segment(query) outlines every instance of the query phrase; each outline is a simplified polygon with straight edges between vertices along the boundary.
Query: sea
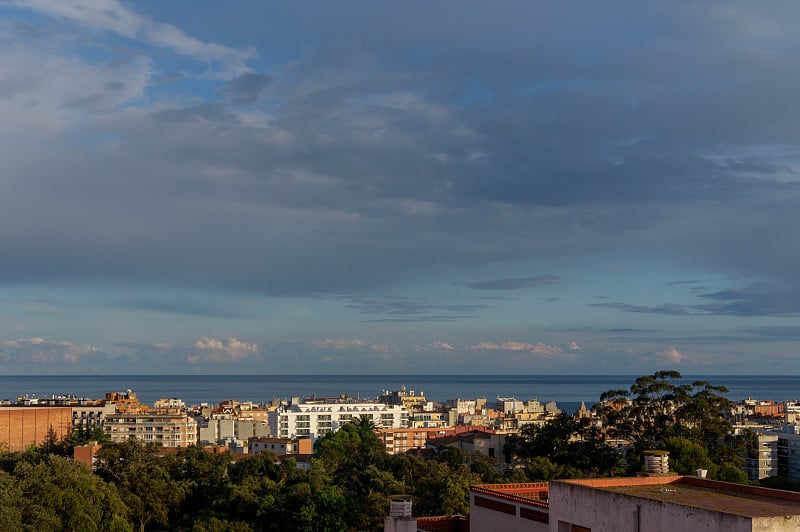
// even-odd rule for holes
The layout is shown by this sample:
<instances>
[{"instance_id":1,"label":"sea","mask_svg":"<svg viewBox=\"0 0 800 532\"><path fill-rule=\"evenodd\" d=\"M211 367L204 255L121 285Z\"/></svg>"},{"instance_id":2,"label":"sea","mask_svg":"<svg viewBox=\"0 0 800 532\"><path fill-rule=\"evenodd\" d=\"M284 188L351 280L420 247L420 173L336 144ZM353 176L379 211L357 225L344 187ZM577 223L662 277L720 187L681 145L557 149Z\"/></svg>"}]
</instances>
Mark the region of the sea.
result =
<instances>
[{"instance_id":1,"label":"sea","mask_svg":"<svg viewBox=\"0 0 800 532\"><path fill-rule=\"evenodd\" d=\"M614 389L628 389L638 376L621 375L392 375L124 375L102 376L94 375L22 376L0 375L0 400L27 395L45 398L54 395L70 395L87 398L103 398L107 392L134 390L141 402L148 404L162 398L179 398L189 405L205 403L214 404L230 399L263 403L275 398L286 399L293 397L338 397L343 394L367 400L374 399L383 392L404 389L409 393L422 394L429 400L441 402L454 398L469 399L484 397L492 404L498 397L511 397L521 400L537 399L543 403L553 401L565 412L575 412L582 401L590 408L603 392ZM678 383L689 383L699 380L727 387L725 396L735 401L750 397L779 401L800 399L800 376L714 375L685 375Z\"/></svg>"}]
</instances>

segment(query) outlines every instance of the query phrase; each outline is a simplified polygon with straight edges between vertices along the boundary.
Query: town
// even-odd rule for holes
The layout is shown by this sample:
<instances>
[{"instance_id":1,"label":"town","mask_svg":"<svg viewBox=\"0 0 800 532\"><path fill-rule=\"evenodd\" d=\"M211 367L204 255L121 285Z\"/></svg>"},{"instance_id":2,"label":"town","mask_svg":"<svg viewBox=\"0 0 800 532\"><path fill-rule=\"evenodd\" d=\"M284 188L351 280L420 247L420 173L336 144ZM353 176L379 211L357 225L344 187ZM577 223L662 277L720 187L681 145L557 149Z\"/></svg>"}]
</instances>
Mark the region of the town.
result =
<instances>
[{"instance_id":1,"label":"town","mask_svg":"<svg viewBox=\"0 0 800 532\"><path fill-rule=\"evenodd\" d=\"M383 518L386 530L486 530L506 526L511 515L533 527L516 530L546 530L554 512L553 500L580 495L580 490L598 486L614 489L717 489L743 496L777 497L781 493L796 505L791 514L800 524L800 496L790 492L758 492L759 481L770 487L798 489L800 480L800 401L779 402L746 398L734 403L717 394L722 390L704 382L677 386L677 372L661 372L637 379L630 391L610 390L590 410L584 403L574 413L561 412L556 403L517 398L454 398L441 403L426 400L424 393L406 389L382 391L374 400L348 397L295 397L263 403L229 399L216 405L187 405L178 398L163 398L151 406L140 403L134 390L106 393L104 398L82 398L74 396L20 397L0 404L0 445L8 453L32 452L36 449L71 451L69 458L95 471L109 473L109 450L134 445L156 456L181 457L191 448L223 462L223 467L249 467L266 459L274 467L312 474L316 464L329 461L335 441L337 452L356 453L367 437L372 443L371 453L399 458L408 456L450 465L450 475L462 475L462 491L447 501L432 502L433 495L403 477L399 486L385 490L383 509L373 507L357 529L375 529ZM241 530L270 530L255 517ZM344 458L339 455L334 462L334 480ZM375 457L359 459L358 466L367 468ZM727 510L713 506L705 510L725 514ZM446 489L447 483L431 488L433 492ZM168 514L159 525L170 524Z\"/></svg>"}]
</instances>

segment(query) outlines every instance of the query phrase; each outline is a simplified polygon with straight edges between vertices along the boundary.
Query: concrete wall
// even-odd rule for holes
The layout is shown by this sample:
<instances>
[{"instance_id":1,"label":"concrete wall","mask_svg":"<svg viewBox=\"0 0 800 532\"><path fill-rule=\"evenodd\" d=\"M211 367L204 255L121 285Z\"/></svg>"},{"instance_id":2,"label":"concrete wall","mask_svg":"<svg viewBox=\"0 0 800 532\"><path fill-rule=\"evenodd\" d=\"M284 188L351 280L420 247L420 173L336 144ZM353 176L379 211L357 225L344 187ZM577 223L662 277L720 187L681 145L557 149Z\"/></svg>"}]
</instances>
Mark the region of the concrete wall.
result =
<instances>
[{"instance_id":1,"label":"concrete wall","mask_svg":"<svg viewBox=\"0 0 800 532\"><path fill-rule=\"evenodd\" d=\"M569 523L589 528L594 532L616 532L621 531L664 532L702 530L708 532L750 532L754 529L750 518L730 515L694 507L683 506L667 502L646 499L564 482L551 482L549 488L550 532L559 532L569 529ZM773 530L787 530L786 528L776 529L764 528L765 532Z\"/></svg>"},{"instance_id":2,"label":"concrete wall","mask_svg":"<svg viewBox=\"0 0 800 532\"><path fill-rule=\"evenodd\" d=\"M754 518L752 530L754 532L783 532L800 530L800 516L788 516L784 517L764 517Z\"/></svg>"},{"instance_id":3,"label":"concrete wall","mask_svg":"<svg viewBox=\"0 0 800 532\"><path fill-rule=\"evenodd\" d=\"M522 517L526 510L531 510L540 513L547 513L546 509L528 507L510 500L481 493L472 492L470 498L470 532L548 532L548 524Z\"/></svg>"}]
</instances>

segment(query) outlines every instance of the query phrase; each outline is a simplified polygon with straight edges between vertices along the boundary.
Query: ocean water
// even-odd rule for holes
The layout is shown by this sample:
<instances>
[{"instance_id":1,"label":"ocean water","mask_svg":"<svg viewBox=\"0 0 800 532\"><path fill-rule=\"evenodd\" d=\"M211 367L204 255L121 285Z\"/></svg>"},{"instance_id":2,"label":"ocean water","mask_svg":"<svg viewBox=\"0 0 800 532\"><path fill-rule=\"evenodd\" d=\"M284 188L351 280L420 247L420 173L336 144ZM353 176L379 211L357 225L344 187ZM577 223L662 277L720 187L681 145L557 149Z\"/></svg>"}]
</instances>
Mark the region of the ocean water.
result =
<instances>
[{"instance_id":1,"label":"ocean water","mask_svg":"<svg viewBox=\"0 0 800 532\"><path fill-rule=\"evenodd\" d=\"M79 376L71 375L49 376L14 376L0 375L0 399L13 399L26 393L43 397L68 394L91 398L102 398L106 392L133 390L142 402L149 404L160 398L180 398L188 404L215 403L228 399L266 402L276 397L283 398L298 396L337 397L341 394L368 399L374 398L384 390L397 390L404 386L406 390L424 394L430 400L443 402L448 399L486 397L491 403L499 396L526 400L534 398L543 402L556 401L561 409L573 412L583 400L590 407L603 392L612 389L628 389L637 377L629 375L331 375L199 375ZM695 380L705 380L713 384L726 386L730 391L725 395L732 401L750 397L780 401L800 398L800 376L756 376L705 375L701 376L685 376L680 382L690 383Z\"/></svg>"}]
</instances>

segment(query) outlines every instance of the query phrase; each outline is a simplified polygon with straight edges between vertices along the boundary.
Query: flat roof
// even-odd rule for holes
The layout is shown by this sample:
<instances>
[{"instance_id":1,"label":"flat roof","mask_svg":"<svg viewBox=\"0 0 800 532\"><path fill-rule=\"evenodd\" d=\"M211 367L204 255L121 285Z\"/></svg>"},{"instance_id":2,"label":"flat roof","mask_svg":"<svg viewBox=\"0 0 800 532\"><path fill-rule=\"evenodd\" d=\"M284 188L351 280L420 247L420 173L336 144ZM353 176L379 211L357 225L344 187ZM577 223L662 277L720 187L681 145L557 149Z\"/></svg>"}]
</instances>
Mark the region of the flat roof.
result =
<instances>
[{"instance_id":1,"label":"flat roof","mask_svg":"<svg viewBox=\"0 0 800 532\"><path fill-rule=\"evenodd\" d=\"M578 484L593 488L647 499L660 501L722 513L754 518L759 517L775 517L793 515L800 515L800 493L702 479L695 477L675 477L628 478L561 481L570 484Z\"/></svg>"}]
</instances>

